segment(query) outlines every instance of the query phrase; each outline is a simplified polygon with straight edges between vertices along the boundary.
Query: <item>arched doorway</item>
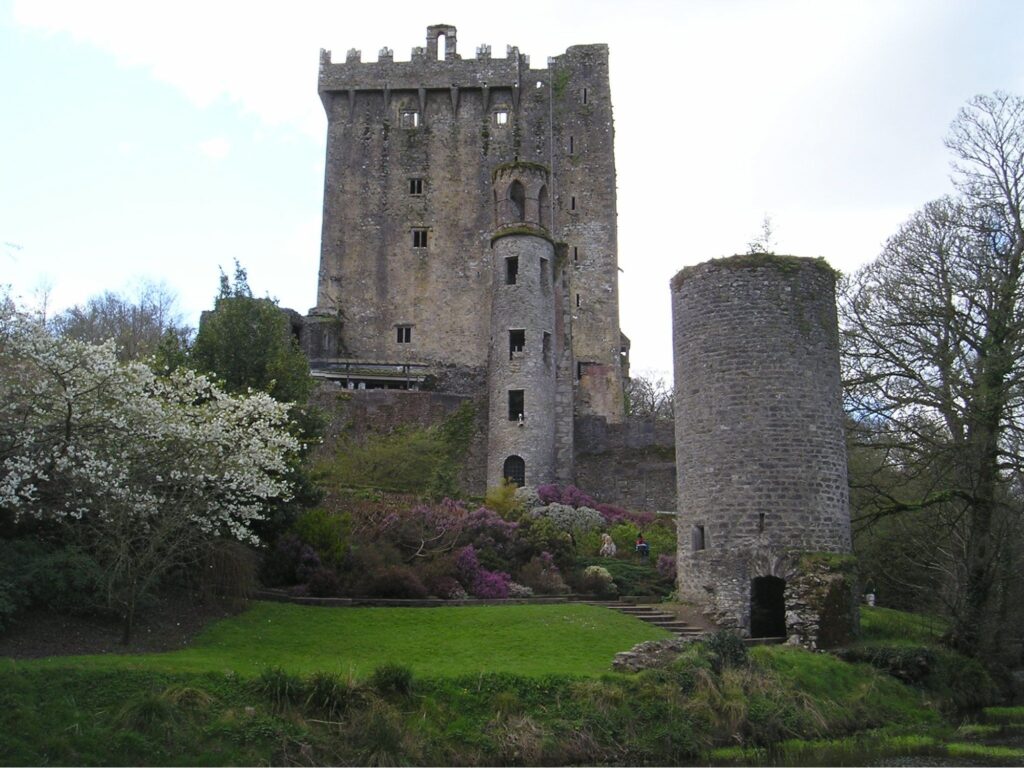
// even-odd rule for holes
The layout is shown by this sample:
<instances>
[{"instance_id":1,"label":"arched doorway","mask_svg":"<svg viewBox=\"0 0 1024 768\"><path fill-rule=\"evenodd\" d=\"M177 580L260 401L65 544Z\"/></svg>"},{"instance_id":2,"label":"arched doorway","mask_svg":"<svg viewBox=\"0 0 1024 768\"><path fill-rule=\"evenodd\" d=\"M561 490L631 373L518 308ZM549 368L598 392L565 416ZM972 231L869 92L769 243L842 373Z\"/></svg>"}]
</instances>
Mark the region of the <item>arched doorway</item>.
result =
<instances>
[{"instance_id":1,"label":"arched doorway","mask_svg":"<svg viewBox=\"0 0 1024 768\"><path fill-rule=\"evenodd\" d=\"M750 626L751 637L786 637L786 632L784 591L785 593L785 580L772 576L763 576L751 580Z\"/></svg>"},{"instance_id":2,"label":"arched doorway","mask_svg":"<svg viewBox=\"0 0 1024 768\"><path fill-rule=\"evenodd\" d=\"M506 458L503 467L503 476L508 482L513 483L520 487L525 486L525 462L523 458L514 455Z\"/></svg>"}]
</instances>

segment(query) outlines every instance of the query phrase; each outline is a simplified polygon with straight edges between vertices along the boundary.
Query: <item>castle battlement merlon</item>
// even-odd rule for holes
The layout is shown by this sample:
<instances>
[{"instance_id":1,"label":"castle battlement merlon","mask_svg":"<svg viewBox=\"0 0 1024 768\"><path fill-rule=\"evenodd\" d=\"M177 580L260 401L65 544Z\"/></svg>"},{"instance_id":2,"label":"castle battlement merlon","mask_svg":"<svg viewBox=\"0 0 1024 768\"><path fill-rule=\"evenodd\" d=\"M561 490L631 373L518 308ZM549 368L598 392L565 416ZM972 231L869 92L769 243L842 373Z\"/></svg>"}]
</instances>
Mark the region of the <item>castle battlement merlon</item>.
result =
<instances>
[{"instance_id":1,"label":"castle battlement merlon","mask_svg":"<svg viewBox=\"0 0 1024 768\"><path fill-rule=\"evenodd\" d=\"M492 57L448 60L431 60L425 57L406 62L393 60L393 55L381 55L377 62L362 62L360 57L350 57L345 62L335 63L331 61L331 51L321 50L318 93L354 90L417 90L421 88L432 90L447 90L451 88L519 87L523 78L536 75L536 79L546 79L546 70L530 71L527 57L515 50L514 55L504 59Z\"/></svg>"}]
</instances>

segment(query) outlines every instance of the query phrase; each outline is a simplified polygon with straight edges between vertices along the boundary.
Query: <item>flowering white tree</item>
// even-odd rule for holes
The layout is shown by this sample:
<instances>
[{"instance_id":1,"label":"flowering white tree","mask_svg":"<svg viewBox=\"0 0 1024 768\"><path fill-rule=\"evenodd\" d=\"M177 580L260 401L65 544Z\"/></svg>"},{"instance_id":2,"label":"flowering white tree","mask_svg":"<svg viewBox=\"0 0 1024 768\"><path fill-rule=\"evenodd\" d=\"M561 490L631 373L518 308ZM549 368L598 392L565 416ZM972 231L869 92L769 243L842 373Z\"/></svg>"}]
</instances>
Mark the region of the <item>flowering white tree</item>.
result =
<instances>
[{"instance_id":1,"label":"flowering white tree","mask_svg":"<svg viewBox=\"0 0 1024 768\"><path fill-rule=\"evenodd\" d=\"M210 542L226 537L253 541L252 521L260 519L267 504L290 494L288 459L300 448L288 431L288 406L260 392L241 397L226 395L205 377L184 369L162 379L143 364L118 362L112 343L98 345L53 337L36 319L17 310L9 300L0 303L0 509L18 519L26 516L55 521L106 570L106 603L124 616L124 640L129 640L137 605L171 569L192 564Z\"/></svg>"}]
</instances>

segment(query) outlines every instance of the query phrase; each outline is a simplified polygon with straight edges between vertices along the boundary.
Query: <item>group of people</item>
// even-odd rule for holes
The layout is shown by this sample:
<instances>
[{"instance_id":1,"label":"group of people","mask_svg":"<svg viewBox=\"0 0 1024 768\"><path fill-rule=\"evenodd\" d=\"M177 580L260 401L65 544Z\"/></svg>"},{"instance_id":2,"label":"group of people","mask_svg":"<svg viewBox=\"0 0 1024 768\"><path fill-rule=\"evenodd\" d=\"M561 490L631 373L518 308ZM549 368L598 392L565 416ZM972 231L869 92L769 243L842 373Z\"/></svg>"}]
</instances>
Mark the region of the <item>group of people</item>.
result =
<instances>
[{"instance_id":1,"label":"group of people","mask_svg":"<svg viewBox=\"0 0 1024 768\"><path fill-rule=\"evenodd\" d=\"M611 536L607 533L602 533L602 544L599 553L602 557L614 557L617 551L617 548ZM635 545L635 552L642 558L647 558L649 555L649 546L644 539L643 534L638 534Z\"/></svg>"}]
</instances>

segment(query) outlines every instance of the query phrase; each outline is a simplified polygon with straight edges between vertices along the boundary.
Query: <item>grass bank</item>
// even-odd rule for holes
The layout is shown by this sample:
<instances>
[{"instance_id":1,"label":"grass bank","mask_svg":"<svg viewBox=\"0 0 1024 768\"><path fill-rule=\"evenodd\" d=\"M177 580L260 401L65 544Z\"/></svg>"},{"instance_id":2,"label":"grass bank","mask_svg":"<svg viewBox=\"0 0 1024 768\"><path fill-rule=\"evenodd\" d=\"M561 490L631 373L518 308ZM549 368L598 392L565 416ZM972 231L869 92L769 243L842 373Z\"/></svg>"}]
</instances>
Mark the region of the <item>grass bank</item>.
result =
<instances>
[{"instance_id":1,"label":"grass bank","mask_svg":"<svg viewBox=\"0 0 1024 768\"><path fill-rule=\"evenodd\" d=\"M938 714L923 705L921 693L868 666L781 646L723 655L710 644L694 645L669 668L629 676L608 672L613 653L662 632L607 609L578 605L419 609L326 609L260 603L249 612L211 627L192 648L173 653L0 662L0 762L7 764L660 764L697 763L729 745L754 750L793 740L839 739L867 728L897 725L912 729L936 727Z\"/></svg>"}]
</instances>

